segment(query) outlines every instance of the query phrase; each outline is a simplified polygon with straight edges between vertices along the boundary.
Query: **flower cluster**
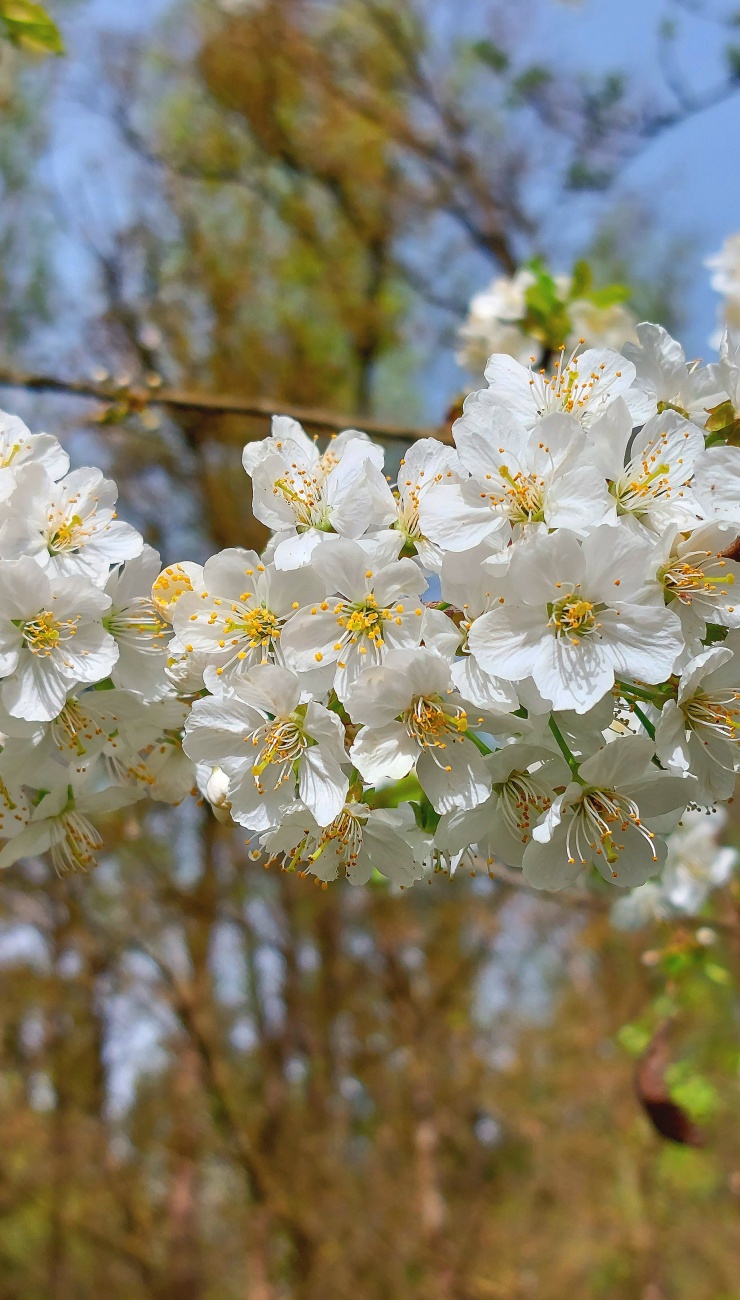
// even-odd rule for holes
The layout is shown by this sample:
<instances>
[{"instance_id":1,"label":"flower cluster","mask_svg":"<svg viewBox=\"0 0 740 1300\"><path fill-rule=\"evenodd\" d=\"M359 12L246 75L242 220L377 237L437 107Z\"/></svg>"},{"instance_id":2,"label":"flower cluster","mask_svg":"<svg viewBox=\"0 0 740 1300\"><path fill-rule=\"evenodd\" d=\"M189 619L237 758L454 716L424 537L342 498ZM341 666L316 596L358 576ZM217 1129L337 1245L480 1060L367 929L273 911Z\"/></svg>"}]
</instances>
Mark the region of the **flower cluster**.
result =
<instances>
[{"instance_id":1,"label":"flower cluster","mask_svg":"<svg viewBox=\"0 0 740 1300\"><path fill-rule=\"evenodd\" d=\"M167 677L169 627L151 596L160 568L159 558L133 527L116 519L116 486L97 469L83 468L69 472L69 459L54 436L31 433L19 418L0 412L0 834L0 867L49 848L57 870L89 866L102 842L90 816L130 804L148 792L161 799L178 802L194 786L192 766L182 753L180 735L188 707Z\"/></svg>"},{"instance_id":2,"label":"flower cluster","mask_svg":"<svg viewBox=\"0 0 740 1300\"><path fill-rule=\"evenodd\" d=\"M626 341L636 341L636 319L624 300L626 293L620 285L593 290L586 263L576 264L575 273L551 275L536 261L508 276L496 277L487 288L472 297L467 318L459 330L460 347L457 356L458 363L471 374L479 376L492 353L505 353L526 364L534 353L534 360L540 361L554 338L572 347L582 337L590 347L621 348Z\"/></svg>"},{"instance_id":3,"label":"flower cluster","mask_svg":"<svg viewBox=\"0 0 740 1300\"><path fill-rule=\"evenodd\" d=\"M453 428L453 445L426 438L411 445L394 483L383 475L383 451L356 429L338 435L323 451L292 418L274 417L270 435L243 450L256 515L273 533L265 552L228 548L201 566L184 562L163 570L135 531L114 520L114 487L91 469L70 473L58 444L5 417L1 456L0 729L6 737L0 759L2 864L51 844L61 866L88 861L94 834L84 814L97 802L117 805L144 793L176 801L195 783L218 816L242 826L253 857L326 882L340 875L361 884L377 872L402 886L465 863L504 863L535 888L561 889L583 876L631 889L662 873L670 834L689 807L710 807L730 797L740 759L740 567L732 555L740 526L740 448L732 444L740 403L740 343L727 336L715 366L688 365L679 344L658 326L643 324L622 352L577 348L549 370L535 370L502 353L489 358L485 389L471 394Z\"/></svg>"}]
</instances>

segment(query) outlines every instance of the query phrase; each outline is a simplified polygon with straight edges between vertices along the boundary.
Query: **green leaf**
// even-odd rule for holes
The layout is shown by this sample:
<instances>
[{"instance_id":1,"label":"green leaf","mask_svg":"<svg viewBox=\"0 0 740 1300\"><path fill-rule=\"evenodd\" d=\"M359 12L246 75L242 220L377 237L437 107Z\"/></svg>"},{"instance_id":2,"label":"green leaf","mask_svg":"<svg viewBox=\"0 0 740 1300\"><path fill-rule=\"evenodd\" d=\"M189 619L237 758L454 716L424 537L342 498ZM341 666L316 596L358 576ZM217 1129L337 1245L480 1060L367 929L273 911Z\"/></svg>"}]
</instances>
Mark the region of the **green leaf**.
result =
<instances>
[{"instance_id":1,"label":"green leaf","mask_svg":"<svg viewBox=\"0 0 740 1300\"><path fill-rule=\"evenodd\" d=\"M571 290L569 295L570 299L575 299L583 297L588 294L592 283L592 273L589 263L584 259L580 259L573 266Z\"/></svg>"},{"instance_id":2,"label":"green leaf","mask_svg":"<svg viewBox=\"0 0 740 1300\"><path fill-rule=\"evenodd\" d=\"M666 1079L672 1099L687 1112L692 1120L701 1121L711 1118L717 1111L719 1104L719 1095L713 1084L700 1074L690 1073L689 1063L682 1062L669 1067L666 1073Z\"/></svg>"},{"instance_id":3,"label":"green leaf","mask_svg":"<svg viewBox=\"0 0 740 1300\"><path fill-rule=\"evenodd\" d=\"M489 39L482 39L472 43L470 48L478 60L497 73L505 72L509 65L509 58L504 50Z\"/></svg>"},{"instance_id":4,"label":"green leaf","mask_svg":"<svg viewBox=\"0 0 740 1300\"><path fill-rule=\"evenodd\" d=\"M605 308L615 304L627 301L630 296L630 288L622 284L617 283L600 288L591 290L586 296L598 307Z\"/></svg>"},{"instance_id":5,"label":"green leaf","mask_svg":"<svg viewBox=\"0 0 740 1300\"><path fill-rule=\"evenodd\" d=\"M518 76L513 83L513 101L525 101L533 97L553 80L553 73L546 67L539 65L533 65Z\"/></svg>"},{"instance_id":6,"label":"green leaf","mask_svg":"<svg viewBox=\"0 0 740 1300\"><path fill-rule=\"evenodd\" d=\"M635 1024L626 1024L620 1028L617 1034L617 1039L620 1045L633 1056L640 1056L645 1051L650 1041L651 1034L645 1027Z\"/></svg>"},{"instance_id":7,"label":"green leaf","mask_svg":"<svg viewBox=\"0 0 740 1300\"><path fill-rule=\"evenodd\" d=\"M60 55L64 53L64 44L58 28L42 6L29 0L0 0L0 20L5 36L11 43L35 53Z\"/></svg>"},{"instance_id":8,"label":"green leaf","mask_svg":"<svg viewBox=\"0 0 740 1300\"><path fill-rule=\"evenodd\" d=\"M724 986L728 985L731 981L731 977L729 971L725 968L715 963L710 962L705 965L704 970L707 977L714 983Z\"/></svg>"}]
</instances>

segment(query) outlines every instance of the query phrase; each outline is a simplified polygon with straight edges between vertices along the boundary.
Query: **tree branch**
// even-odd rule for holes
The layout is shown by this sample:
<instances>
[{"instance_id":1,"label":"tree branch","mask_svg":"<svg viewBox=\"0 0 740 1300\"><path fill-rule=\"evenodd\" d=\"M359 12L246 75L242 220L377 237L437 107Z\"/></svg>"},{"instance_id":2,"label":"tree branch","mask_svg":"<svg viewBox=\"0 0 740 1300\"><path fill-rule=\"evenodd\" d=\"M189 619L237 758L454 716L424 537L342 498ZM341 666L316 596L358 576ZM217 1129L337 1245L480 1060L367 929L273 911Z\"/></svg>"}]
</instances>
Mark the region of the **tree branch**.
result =
<instances>
[{"instance_id":1,"label":"tree branch","mask_svg":"<svg viewBox=\"0 0 740 1300\"><path fill-rule=\"evenodd\" d=\"M308 428L336 432L355 427L359 418L364 432L383 438L412 441L430 436L451 445L449 429L392 424L376 418L342 415L325 409L296 406L277 398L252 398L160 387L123 386L91 380L68 380L55 376L0 367L0 387L18 388L38 392L55 392L128 408L128 413L137 414L150 406L162 406L177 410L225 415L229 414L268 419L274 414L290 415Z\"/></svg>"}]
</instances>

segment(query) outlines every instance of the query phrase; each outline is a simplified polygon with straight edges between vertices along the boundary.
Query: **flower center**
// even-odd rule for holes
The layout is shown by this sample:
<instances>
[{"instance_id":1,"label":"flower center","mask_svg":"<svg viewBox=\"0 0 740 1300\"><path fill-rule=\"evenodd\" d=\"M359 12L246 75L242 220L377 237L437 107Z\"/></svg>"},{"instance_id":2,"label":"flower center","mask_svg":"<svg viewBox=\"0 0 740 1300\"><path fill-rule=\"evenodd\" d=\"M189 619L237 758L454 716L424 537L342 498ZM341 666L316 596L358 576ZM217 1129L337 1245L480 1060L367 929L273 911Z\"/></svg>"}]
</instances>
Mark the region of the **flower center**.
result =
<instances>
[{"instance_id":1,"label":"flower center","mask_svg":"<svg viewBox=\"0 0 740 1300\"><path fill-rule=\"evenodd\" d=\"M618 862L619 854L625 847L617 838L631 828L636 829L650 846L653 859L657 861L657 855L653 844L654 834L642 825L637 804L627 796L612 790L594 790L586 791L579 801L568 829L566 847L569 863L579 862L584 865L592 860L594 853L598 857L602 856L612 868ZM619 872L612 870L612 876L616 878Z\"/></svg>"},{"instance_id":2,"label":"flower center","mask_svg":"<svg viewBox=\"0 0 740 1300\"><path fill-rule=\"evenodd\" d=\"M401 717L409 735L424 750L445 750L448 744L460 740L467 729L467 716L464 710L458 707L451 711L445 708L441 697L418 696L414 698L411 704ZM438 762L437 755L432 752L432 757Z\"/></svg>"},{"instance_id":3,"label":"flower center","mask_svg":"<svg viewBox=\"0 0 740 1300\"><path fill-rule=\"evenodd\" d=\"M61 642L68 640L76 634L80 616L64 620L58 620L51 611L42 611L33 619L22 625L22 631L24 642L31 653L44 657L49 656Z\"/></svg>"},{"instance_id":4,"label":"flower center","mask_svg":"<svg viewBox=\"0 0 740 1300\"><path fill-rule=\"evenodd\" d=\"M544 480L535 474L525 474L520 471L511 472L506 465L501 465L498 473L506 485L502 496L497 504L503 504L512 522L531 523L544 521Z\"/></svg>"},{"instance_id":5,"label":"flower center","mask_svg":"<svg viewBox=\"0 0 740 1300\"><path fill-rule=\"evenodd\" d=\"M291 717L272 720L250 736L254 747L260 746L256 761L251 768L258 790L262 790L261 777L267 767L276 767L275 790L291 777L294 762L299 759L309 742L302 731L300 720Z\"/></svg>"},{"instance_id":6,"label":"flower center","mask_svg":"<svg viewBox=\"0 0 740 1300\"><path fill-rule=\"evenodd\" d=\"M537 822L550 806L552 801L550 793L528 771L513 771L507 780L499 785L494 785L494 789L499 796L499 805L502 816L509 830L524 842L528 840L533 822Z\"/></svg>"},{"instance_id":7,"label":"flower center","mask_svg":"<svg viewBox=\"0 0 740 1300\"><path fill-rule=\"evenodd\" d=\"M671 466L664 462L656 464L658 457L655 453L638 461L633 460L619 480L612 484L610 489L615 497L618 515L630 514L637 515L645 514L651 505L663 499L670 499L672 489L669 477Z\"/></svg>"},{"instance_id":8,"label":"flower center","mask_svg":"<svg viewBox=\"0 0 740 1300\"><path fill-rule=\"evenodd\" d=\"M263 605L254 609L241 611L238 619L228 619L225 624L225 630L226 634L240 633L248 640L251 649L261 645L265 646L280 638L280 624L275 614Z\"/></svg>"},{"instance_id":9,"label":"flower center","mask_svg":"<svg viewBox=\"0 0 740 1300\"><path fill-rule=\"evenodd\" d=\"M554 628L556 636L569 638L573 644L578 644L581 637L590 635L600 626L597 621L597 615L605 606L595 604L581 597L576 590L548 607L549 625Z\"/></svg>"},{"instance_id":10,"label":"flower center","mask_svg":"<svg viewBox=\"0 0 740 1300\"><path fill-rule=\"evenodd\" d=\"M730 691L722 692L710 696L698 690L683 710L687 725L694 730L708 730L735 744L740 744L740 722L738 718L740 711L734 704L740 699L740 692Z\"/></svg>"},{"instance_id":11,"label":"flower center","mask_svg":"<svg viewBox=\"0 0 740 1300\"><path fill-rule=\"evenodd\" d=\"M324 531L331 531L331 524L328 517L328 508L324 494L325 472L319 477L294 463L273 485L273 494L281 496L293 509L299 531L314 528Z\"/></svg>"},{"instance_id":12,"label":"flower center","mask_svg":"<svg viewBox=\"0 0 740 1300\"><path fill-rule=\"evenodd\" d=\"M103 626L118 640L134 644L137 650L144 652L159 652L163 647L165 631L165 626L153 601L144 597L134 598L126 608L116 610L103 618Z\"/></svg>"},{"instance_id":13,"label":"flower center","mask_svg":"<svg viewBox=\"0 0 740 1300\"><path fill-rule=\"evenodd\" d=\"M71 870L88 870L96 865L95 855L103 845L103 840L88 820L78 812L74 810L60 816L55 822L52 832L52 842L50 847L52 863L59 876Z\"/></svg>"},{"instance_id":14,"label":"flower center","mask_svg":"<svg viewBox=\"0 0 740 1300\"><path fill-rule=\"evenodd\" d=\"M342 632L340 640L336 644L335 649L340 650L347 644L358 644L361 655L367 653L367 647L364 643L369 641L372 648L378 653L384 642L384 623L394 618L397 624L401 623L400 615L403 611L403 606L397 606L395 615L391 609L379 607L373 594L369 592L364 601L352 602L339 602L335 605L334 612L337 616L337 622Z\"/></svg>"},{"instance_id":15,"label":"flower center","mask_svg":"<svg viewBox=\"0 0 740 1300\"><path fill-rule=\"evenodd\" d=\"M597 370L582 375L578 368L576 348L567 362L564 362L564 354L562 350L553 374L549 376L542 370L536 375L530 373L530 384L539 415L543 416L549 412L561 410L579 416L585 412L597 386L603 379L604 364Z\"/></svg>"},{"instance_id":16,"label":"flower center","mask_svg":"<svg viewBox=\"0 0 740 1300\"><path fill-rule=\"evenodd\" d=\"M49 554L55 554L79 550L85 539L90 533L83 528L83 521L81 517L75 514L54 526L47 543Z\"/></svg>"},{"instance_id":17,"label":"flower center","mask_svg":"<svg viewBox=\"0 0 740 1300\"><path fill-rule=\"evenodd\" d=\"M681 557L673 557L667 566L659 572L658 576L663 586L668 600L675 598L688 605L697 592L706 598L714 599L727 594L725 588L734 584L734 574L721 572L726 566L726 561L716 556L710 551L688 553ZM721 570L719 572L708 572L712 568ZM709 566L705 562L712 557Z\"/></svg>"},{"instance_id":18,"label":"flower center","mask_svg":"<svg viewBox=\"0 0 740 1300\"><path fill-rule=\"evenodd\" d=\"M307 862L314 863L332 845L338 860L337 865L343 865L346 870L354 867L358 859L363 837L363 821L350 806L345 806L335 819L323 829L317 843L317 847L307 858Z\"/></svg>"}]
</instances>

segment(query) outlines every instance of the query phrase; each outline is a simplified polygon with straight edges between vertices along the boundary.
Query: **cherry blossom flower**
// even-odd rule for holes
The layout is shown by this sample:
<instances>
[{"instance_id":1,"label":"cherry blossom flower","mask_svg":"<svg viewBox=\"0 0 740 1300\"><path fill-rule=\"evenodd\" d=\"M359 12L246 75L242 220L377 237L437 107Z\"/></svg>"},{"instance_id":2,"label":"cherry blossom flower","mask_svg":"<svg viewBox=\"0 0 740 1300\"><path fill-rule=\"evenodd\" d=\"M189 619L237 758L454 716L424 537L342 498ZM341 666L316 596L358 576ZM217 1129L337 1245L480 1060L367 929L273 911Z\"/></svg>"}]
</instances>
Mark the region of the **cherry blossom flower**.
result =
<instances>
[{"instance_id":1,"label":"cherry blossom flower","mask_svg":"<svg viewBox=\"0 0 740 1300\"><path fill-rule=\"evenodd\" d=\"M0 531L0 544L4 555L11 560L30 555L54 577L86 577L97 583L107 576L110 564L121 562L140 554L144 541L135 529L115 518L116 486L97 469L86 468L73 471L55 484L41 464L31 463L18 472L15 489L10 499L8 516Z\"/></svg>"},{"instance_id":2,"label":"cherry blossom flower","mask_svg":"<svg viewBox=\"0 0 740 1300\"><path fill-rule=\"evenodd\" d=\"M604 525L581 540L566 530L524 541L514 550L507 574L506 593L492 609L474 621L468 635L469 650L485 671L515 682L531 676L538 690L554 709L571 709L584 714L612 688L617 673L657 684L671 673L683 646L680 620L661 604L653 603L644 583L653 549L625 529Z\"/></svg>"},{"instance_id":3,"label":"cherry blossom flower","mask_svg":"<svg viewBox=\"0 0 740 1300\"><path fill-rule=\"evenodd\" d=\"M578 777L551 805L541 822L535 827L522 859L525 879L536 888L558 890L570 885L585 869L595 867L606 880L623 888L643 884L650 876L658 874L667 854L666 840L659 833L670 819L676 825L689 802L694 798L696 783L691 777L683 778L659 771L652 763L654 748L649 738L627 736L606 746L580 766Z\"/></svg>"},{"instance_id":4,"label":"cherry blossom flower","mask_svg":"<svg viewBox=\"0 0 740 1300\"><path fill-rule=\"evenodd\" d=\"M4 563L0 572L0 671L2 700L10 715L29 720L50 721L60 713L73 684L95 682L107 676L117 660L118 650L114 639L103 627L102 618L111 605L110 597L81 578L71 577L51 579L30 557Z\"/></svg>"}]
</instances>

